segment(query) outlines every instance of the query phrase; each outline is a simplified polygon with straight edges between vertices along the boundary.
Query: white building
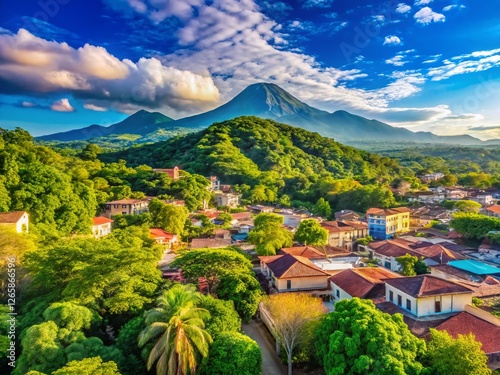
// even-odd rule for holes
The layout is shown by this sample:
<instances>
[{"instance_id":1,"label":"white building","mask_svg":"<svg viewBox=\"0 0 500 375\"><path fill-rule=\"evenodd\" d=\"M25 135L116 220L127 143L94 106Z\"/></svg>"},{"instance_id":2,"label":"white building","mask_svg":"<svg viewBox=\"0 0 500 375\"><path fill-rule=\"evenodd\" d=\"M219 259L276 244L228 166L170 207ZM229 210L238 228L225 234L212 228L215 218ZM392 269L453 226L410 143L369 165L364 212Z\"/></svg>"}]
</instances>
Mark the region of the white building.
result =
<instances>
[{"instance_id":1,"label":"white building","mask_svg":"<svg viewBox=\"0 0 500 375\"><path fill-rule=\"evenodd\" d=\"M95 217L93 218L92 235L97 238L98 238L106 236L111 233L113 220L105 217L99 216L101 217Z\"/></svg>"},{"instance_id":2,"label":"white building","mask_svg":"<svg viewBox=\"0 0 500 375\"><path fill-rule=\"evenodd\" d=\"M12 212L4 212L0 213L0 225L10 227L18 233L29 233L29 214L24 211L14 211Z\"/></svg>"}]
</instances>

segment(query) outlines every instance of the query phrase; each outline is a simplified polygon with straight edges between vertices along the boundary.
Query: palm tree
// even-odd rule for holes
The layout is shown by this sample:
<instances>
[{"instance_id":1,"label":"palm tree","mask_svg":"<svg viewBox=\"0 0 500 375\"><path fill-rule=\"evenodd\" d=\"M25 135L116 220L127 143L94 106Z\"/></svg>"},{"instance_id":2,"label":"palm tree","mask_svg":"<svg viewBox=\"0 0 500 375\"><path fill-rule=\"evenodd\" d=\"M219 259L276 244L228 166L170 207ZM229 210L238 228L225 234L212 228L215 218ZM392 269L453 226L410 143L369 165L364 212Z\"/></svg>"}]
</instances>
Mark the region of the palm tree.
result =
<instances>
[{"instance_id":1,"label":"palm tree","mask_svg":"<svg viewBox=\"0 0 500 375\"><path fill-rule=\"evenodd\" d=\"M208 351L212 338L204 329L205 325L204 321L211 317L206 309L194 307L200 298L200 294L196 292L193 285L176 285L167 291L158 300L158 307L147 312L146 317L147 327L139 334L139 346L143 346L151 340L156 340L148 358L147 365L148 371L156 361L156 375L180 375L195 374L197 361L197 353L204 357L208 356Z\"/></svg>"}]
</instances>

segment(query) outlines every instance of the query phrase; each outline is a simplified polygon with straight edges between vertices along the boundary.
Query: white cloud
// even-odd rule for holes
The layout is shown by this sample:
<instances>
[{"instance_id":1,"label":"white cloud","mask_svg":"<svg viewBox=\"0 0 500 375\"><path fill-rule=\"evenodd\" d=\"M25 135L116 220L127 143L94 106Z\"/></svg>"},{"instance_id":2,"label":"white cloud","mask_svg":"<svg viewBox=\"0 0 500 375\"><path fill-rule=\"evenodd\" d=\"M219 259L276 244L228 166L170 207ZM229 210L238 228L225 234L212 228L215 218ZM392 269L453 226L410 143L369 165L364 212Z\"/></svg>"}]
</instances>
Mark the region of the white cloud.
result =
<instances>
[{"instance_id":1,"label":"white cloud","mask_svg":"<svg viewBox=\"0 0 500 375\"><path fill-rule=\"evenodd\" d=\"M402 66L409 62L408 60L405 60L405 56L401 54L397 54L397 55L389 59L385 60L386 64L388 64L396 66Z\"/></svg>"},{"instance_id":2,"label":"white cloud","mask_svg":"<svg viewBox=\"0 0 500 375\"><path fill-rule=\"evenodd\" d=\"M398 45L402 44L402 43L401 39L397 36L391 35L390 36L386 36L384 40L383 45Z\"/></svg>"},{"instance_id":3,"label":"white cloud","mask_svg":"<svg viewBox=\"0 0 500 375\"><path fill-rule=\"evenodd\" d=\"M427 7L425 7L421 9L416 13L415 12L414 19L415 17L417 23L420 23L425 25L429 24L433 22L444 22L446 17L442 14L434 12L431 8Z\"/></svg>"},{"instance_id":4,"label":"white cloud","mask_svg":"<svg viewBox=\"0 0 500 375\"><path fill-rule=\"evenodd\" d=\"M84 108L90 110L100 112L104 112L108 110L107 108L98 106L90 103L87 103L83 105Z\"/></svg>"},{"instance_id":5,"label":"white cloud","mask_svg":"<svg viewBox=\"0 0 500 375\"><path fill-rule=\"evenodd\" d=\"M184 69L178 69L164 65L155 58L142 58L135 63L127 59L120 60L102 48L87 44L76 50L67 44L48 41L33 35L22 28L16 35L0 35L0 92L9 93L70 93L77 98L105 100L109 103L127 103L154 108L170 108L173 112L197 109L201 110L219 100L219 92L211 77L193 73Z\"/></svg>"},{"instance_id":6,"label":"white cloud","mask_svg":"<svg viewBox=\"0 0 500 375\"><path fill-rule=\"evenodd\" d=\"M402 14L409 12L411 10L411 6L408 5L404 3L399 3L396 8L396 12Z\"/></svg>"},{"instance_id":7,"label":"white cloud","mask_svg":"<svg viewBox=\"0 0 500 375\"><path fill-rule=\"evenodd\" d=\"M463 5L452 4L454 5L450 5L443 7L443 11L446 12L451 10L454 9L458 8L459 9L463 9L467 7Z\"/></svg>"},{"instance_id":8,"label":"white cloud","mask_svg":"<svg viewBox=\"0 0 500 375\"><path fill-rule=\"evenodd\" d=\"M303 5L303 8L326 8L331 7L334 1L335 0L306 0Z\"/></svg>"},{"instance_id":9,"label":"white cloud","mask_svg":"<svg viewBox=\"0 0 500 375\"><path fill-rule=\"evenodd\" d=\"M443 65L429 69L427 75L431 80L436 81L444 80L456 75L462 75L462 74L478 72L488 70L496 67L500 67L500 49L492 49L494 50L482 51L477 51L467 54L459 55L443 61Z\"/></svg>"},{"instance_id":10,"label":"white cloud","mask_svg":"<svg viewBox=\"0 0 500 375\"><path fill-rule=\"evenodd\" d=\"M414 4L417 6L426 5L432 2L432 0L416 0Z\"/></svg>"},{"instance_id":11,"label":"white cloud","mask_svg":"<svg viewBox=\"0 0 500 375\"><path fill-rule=\"evenodd\" d=\"M54 111L61 112L72 112L76 110L72 107L72 106L67 98L63 98L53 103L50 108Z\"/></svg>"}]
</instances>

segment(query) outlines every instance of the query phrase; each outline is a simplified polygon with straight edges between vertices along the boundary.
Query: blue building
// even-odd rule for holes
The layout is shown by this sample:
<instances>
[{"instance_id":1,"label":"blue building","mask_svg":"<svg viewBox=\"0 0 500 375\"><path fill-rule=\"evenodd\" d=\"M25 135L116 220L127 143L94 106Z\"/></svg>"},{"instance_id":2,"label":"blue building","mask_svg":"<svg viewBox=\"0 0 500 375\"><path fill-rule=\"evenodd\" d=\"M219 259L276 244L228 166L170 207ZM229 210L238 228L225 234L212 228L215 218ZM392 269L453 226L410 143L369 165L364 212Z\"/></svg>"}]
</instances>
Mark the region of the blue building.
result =
<instances>
[{"instance_id":1,"label":"blue building","mask_svg":"<svg viewBox=\"0 0 500 375\"><path fill-rule=\"evenodd\" d=\"M411 210L405 207L388 209L371 208L367 211L366 215L368 222L368 231L370 236L378 240L383 240L393 238L397 234L409 231L410 225L410 214Z\"/></svg>"}]
</instances>

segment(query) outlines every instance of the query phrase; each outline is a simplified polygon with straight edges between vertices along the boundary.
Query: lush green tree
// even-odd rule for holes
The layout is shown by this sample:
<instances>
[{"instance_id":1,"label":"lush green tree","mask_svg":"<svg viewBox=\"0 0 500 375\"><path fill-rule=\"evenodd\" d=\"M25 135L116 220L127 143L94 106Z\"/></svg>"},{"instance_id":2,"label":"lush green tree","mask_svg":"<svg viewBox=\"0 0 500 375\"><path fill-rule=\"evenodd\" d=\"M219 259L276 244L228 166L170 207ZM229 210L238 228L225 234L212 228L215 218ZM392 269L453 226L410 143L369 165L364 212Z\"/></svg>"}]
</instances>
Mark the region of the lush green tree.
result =
<instances>
[{"instance_id":1,"label":"lush green tree","mask_svg":"<svg viewBox=\"0 0 500 375\"><path fill-rule=\"evenodd\" d=\"M271 327L272 334L279 343L283 345L287 354L288 364L288 374L292 375L292 356L295 348L308 337L307 332L307 326L326 312L326 308L320 299L307 294L296 293L273 294L263 300L263 314L267 314L272 322Z\"/></svg>"},{"instance_id":2,"label":"lush green tree","mask_svg":"<svg viewBox=\"0 0 500 375\"><path fill-rule=\"evenodd\" d=\"M175 285L159 298L155 309L148 311L146 318L147 327L139 336L139 345L142 346L151 341L155 342L149 354L147 364L149 371L156 362L156 375L185 375L195 373L198 363L198 356L207 357L212 339L206 330L204 321L210 318L209 312L204 309L195 307L200 297L192 286Z\"/></svg>"},{"instance_id":3,"label":"lush green tree","mask_svg":"<svg viewBox=\"0 0 500 375\"><path fill-rule=\"evenodd\" d=\"M130 226L141 226L145 225L148 227L152 226L150 214L148 212L136 215L115 215L111 218L114 220L113 225L113 229L124 229Z\"/></svg>"},{"instance_id":4,"label":"lush green tree","mask_svg":"<svg viewBox=\"0 0 500 375\"><path fill-rule=\"evenodd\" d=\"M451 222L450 225L453 229L459 233L464 235L469 238L482 239L491 231L500 231L500 219L474 213L455 213Z\"/></svg>"},{"instance_id":5,"label":"lush green tree","mask_svg":"<svg viewBox=\"0 0 500 375\"><path fill-rule=\"evenodd\" d=\"M90 358L87 358L80 360L71 361L63 367L53 372L52 375L79 375L83 374L94 375L120 375L116 364L112 361L107 362L103 362L100 357L94 357Z\"/></svg>"},{"instance_id":6,"label":"lush green tree","mask_svg":"<svg viewBox=\"0 0 500 375\"><path fill-rule=\"evenodd\" d=\"M318 199L318 200L313 208L313 213L317 215L325 218L329 218L332 214L332 210L330 204L322 197Z\"/></svg>"},{"instance_id":7,"label":"lush green tree","mask_svg":"<svg viewBox=\"0 0 500 375\"><path fill-rule=\"evenodd\" d=\"M491 175L485 173L469 172L468 174L462 175L459 177L458 181L461 185L466 186L480 188L487 188L491 186L492 182Z\"/></svg>"},{"instance_id":8,"label":"lush green tree","mask_svg":"<svg viewBox=\"0 0 500 375\"><path fill-rule=\"evenodd\" d=\"M150 303L155 292L161 280L161 275L157 267L157 263L161 256L162 249L151 241L148 230L138 227L131 227L124 230L117 230L102 239L84 238L66 239L58 242L49 247L27 254L25 264L32 278L30 289L32 294L44 294L58 289L64 298L92 308L98 312L115 314L140 311L146 303Z\"/></svg>"},{"instance_id":9,"label":"lush green tree","mask_svg":"<svg viewBox=\"0 0 500 375\"><path fill-rule=\"evenodd\" d=\"M137 339L141 331L143 331L146 327L144 316L140 315L130 320L121 327L115 344L117 349L119 349L123 354L125 359L119 364L120 372L125 375L132 375L147 374L147 369L145 364L141 357L141 351L138 345Z\"/></svg>"},{"instance_id":10,"label":"lush green tree","mask_svg":"<svg viewBox=\"0 0 500 375\"><path fill-rule=\"evenodd\" d=\"M423 374L424 368L419 360L425 352L425 345L424 341L413 336L405 323L401 314L390 315L382 312L376 308L372 301L354 298L350 300L343 300L336 303L335 311L324 316L316 334L316 346L318 359L323 366L327 374L367 374L404 375Z\"/></svg>"},{"instance_id":11,"label":"lush green tree","mask_svg":"<svg viewBox=\"0 0 500 375\"><path fill-rule=\"evenodd\" d=\"M461 212L468 212L479 213L479 212L482 207L483 206L479 203L474 201L468 200L460 200L455 202L454 207L456 209Z\"/></svg>"},{"instance_id":12,"label":"lush green tree","mask_svg":"<svg viewBox=\"0 0 500 375\"><path fill-rule=\"evenodd\" d=\"M369 244L371 242L373 242L373 237L372 237L369 235L366 236L357 240L357 242L359 245L363 245L365 246Z\"/></svg>"},{"instance_id":13,"label":"lush green tree","mask_svg":"<svg viewBox=\"0 0 500 375\"><path fill-rule=\"evenodd\" d=\"M488 359L486 355L481 349L481 343L477 342L472 334L466 335L460 335L456 338L451 337L446 331L440 331L430 328L430 339L427 344L427 356L430 363L431 374L442 375L452 374L457 375L487 375L492 373L487 365Z\"/></svg>"},{"instance_id":14,"label":"lush green tree","mask_svg":"<svg viewBox=\"0 0 500 375\"><path fill-rule=\"evenodd\" d=\"M249 375L260 375L262 372L262 358L261 351L256 342L249 337L240 333L234 332L224 332L215 340L210 348L208 357L204 363L201 373L205 375L224 375L228 374Z\"/></svg>"},{"instance_id":15,"label":"lush green tree","mask_svg":"<svg viewBox=\"0 0 500 375\"><path fill-rule=\"evenodd\" d=\"M296 241L307 245L326 245L328 242L328 231L321 226L317 220L311 219L304 219L300 224L295 233L294 238Z\"/></svg>"},{"instance_id":16,"label":"lush green tree","mask_svg":"<svg viewBox=\"0 0 500 375\"><path fill-rule=\"evenodd\" d=\"M248 241L256 246L256 252L260 255L275 255L277 251L283 247L288 247L293 245L293 235L283 227L284 217L276 214L263 213L258 215L257 215L254 221L254 229L249 234Z\"/></svg>"},{"instance_id":17,"label":"lush green tree","mask_svg":"<svg viewBox=\"0 0 500 375\"><path fill-rule=\"evenodd\" d=\"M371 185L367 185L345 192L341 193L334 197L333 204L335 204L337 210L347 209L351 209L355 211L363 212L372 207L377 207L386 208L393 207L397 204L391 190L385 186Z\"/></svg>"},{"instance_id":18,"label":"lush green tree","mask_svg":"<svg viewBox=\"0 0 500 375\"><path fill-rule=\"evenodd\" d=\"M170 204L167 204L156 198L149 203L149 211L151 216L152 224L157 227L160 227L170 233L179 235L183 232L186 220L189 216L189 212L187 208L183 206L178 206Z\"/></svg>"},{"instance_id":19,"label":"lush green tree","mask_svg":"<svg viewBox=\"0 0 500 375\"><path fill-rule=\"evenodd\" d=\"M456 186L458 182L458 178L455 176L451 174L445 174L442 178L436 181L436 185L439 186L451 187Z\"/></svg>"},{"instance_id":20,"label":"lush green tree","mask_svg":"<svg viewBox=\"0 0 500 375\"><path fill-rule=\"evenodd\" d=\"M205 323L205 329L215 341L223 332L239 332L241 327L241 319L236 311L234 307L234 302L230 300L223 300L214 298L209 295L201 297L199 302L197 303L197 307L206 309L210 314L210 318Z\"/></svg>"},{"instance_id":21,"label":"lush green tree","mask_svg":"<svg viewBox=\"0 0 500 375\"><path fill-rule=\"evenodd\" d=\"M428 266L420 259L415 263L414 268L416 275L420 275L430 273L430 270Z\"/></svg>"},{"instance_id":22,"label":"lush green tree","mask_svg":"<svg viewBox=\"0 0 500 375\"><path fill-rule=\"evenodd\" d=\"M414 276L417 274L415 270L415 266L418 260L418 257L410 255L411 254L407 254L403 256L401 256L396 258L396 260L400 265L402 269L401 272L404 276Z\"/></svg>"},{"instance_id":23,"label":"lush green tree","mask_svg":"<svg viewBox=\"0 0 500 375\"><path fill-rule=\"evenodd\" d=\"M217 215L216 220L217 220L222 222L221 226L225 227L229 227L233 219L231 215L232 214L230 214L226 212L222 212Z\"/></svg>"}]
</instances>

